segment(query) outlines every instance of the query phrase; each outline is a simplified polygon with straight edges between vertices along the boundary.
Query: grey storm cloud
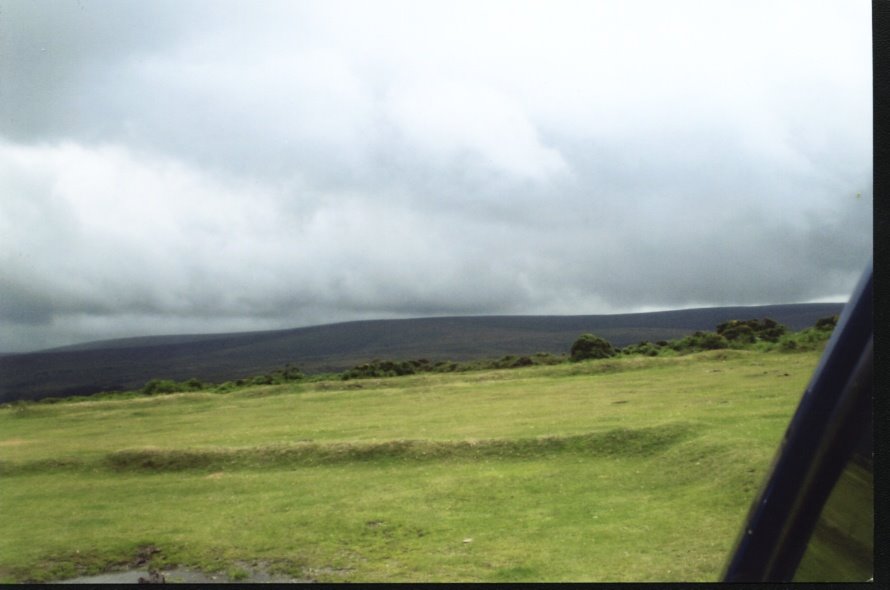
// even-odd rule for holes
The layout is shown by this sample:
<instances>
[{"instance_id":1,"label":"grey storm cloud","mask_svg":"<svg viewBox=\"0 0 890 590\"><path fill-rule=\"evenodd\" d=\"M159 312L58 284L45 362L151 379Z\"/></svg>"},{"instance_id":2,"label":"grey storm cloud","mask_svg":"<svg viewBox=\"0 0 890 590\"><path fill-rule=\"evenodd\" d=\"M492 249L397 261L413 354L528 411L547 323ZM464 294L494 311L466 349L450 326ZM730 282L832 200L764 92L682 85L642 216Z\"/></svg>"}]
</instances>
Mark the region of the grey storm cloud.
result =
<instances>
[{"instance_id":1,"label":"grey storm cloud","mask_svg":"<svg viewBox=\"0 0 890 590\"><path fill-rule=\"evenodd\" d=\"M687 307L841 300L849 293L872 249L871 6L866 2L625 2L291 2L80 0L0 0L0 320L0 351L26 350L116 336L283 328L355 319L472 314L584 314Z\"/></svg>"}]
</instances>

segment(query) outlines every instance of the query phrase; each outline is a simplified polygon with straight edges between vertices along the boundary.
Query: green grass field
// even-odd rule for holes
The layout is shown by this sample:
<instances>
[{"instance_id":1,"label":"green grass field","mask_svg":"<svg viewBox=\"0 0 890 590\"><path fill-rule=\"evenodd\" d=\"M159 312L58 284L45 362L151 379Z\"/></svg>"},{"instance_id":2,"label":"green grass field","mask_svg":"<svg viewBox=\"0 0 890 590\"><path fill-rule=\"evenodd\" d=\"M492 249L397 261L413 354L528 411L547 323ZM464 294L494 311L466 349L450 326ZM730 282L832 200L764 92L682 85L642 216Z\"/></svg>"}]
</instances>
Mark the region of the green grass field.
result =
<instances>
[{"instance_id":1,"label":"green grass field","mask_svg":"<svg viewBox=\"0 0 890 590\"><path fill-rule=\"evenodd\" d=\"M155 566L181 564L240 577L239 564L259 564L272 571L323 581L716 581L753 498L818 359L819 352L789 353L723 350L678 357L634 357L506 370L345 381L334 380L254 387L226 393L197 392L148 397L10 406L0 409L0 582L43 581L126 567L143 546L157 547Z\"/></svg>"}]
</instances>

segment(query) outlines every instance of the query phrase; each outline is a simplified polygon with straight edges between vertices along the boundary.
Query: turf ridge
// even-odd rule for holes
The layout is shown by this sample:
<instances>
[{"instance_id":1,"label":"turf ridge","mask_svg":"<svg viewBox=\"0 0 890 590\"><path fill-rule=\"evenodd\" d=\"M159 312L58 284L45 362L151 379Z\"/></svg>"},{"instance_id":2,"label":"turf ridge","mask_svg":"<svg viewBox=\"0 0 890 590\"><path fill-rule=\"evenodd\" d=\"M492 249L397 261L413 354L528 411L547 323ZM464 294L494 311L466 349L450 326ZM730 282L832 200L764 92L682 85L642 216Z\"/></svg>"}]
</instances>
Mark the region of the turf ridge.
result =
<instances>
[{"instance_id":1,"label":"turf ridge","mask_svg":"<svg viewBox=\"0 0 890 590\"><path fill-rule=\"evenodd\" d=\"M502 459L535 459L561 453L572 453L595 457L645 457L660 453L678 443L692 438L697 432L691 423L675 422L658 426L635 429L620 428L571 436L549 436L530 438L445 441L419 440L393 440L381 442L356 442L320 443L306 442L239 448L177 449L144 448L119 450L94 459L56 459L17 463L9 461L0 462L0 476L22 475L50 471L91 470L100 469L113 471L152 472L194 470L255 469L327 465L373 461L416 461Z\"/></svg>"}]
</instances>

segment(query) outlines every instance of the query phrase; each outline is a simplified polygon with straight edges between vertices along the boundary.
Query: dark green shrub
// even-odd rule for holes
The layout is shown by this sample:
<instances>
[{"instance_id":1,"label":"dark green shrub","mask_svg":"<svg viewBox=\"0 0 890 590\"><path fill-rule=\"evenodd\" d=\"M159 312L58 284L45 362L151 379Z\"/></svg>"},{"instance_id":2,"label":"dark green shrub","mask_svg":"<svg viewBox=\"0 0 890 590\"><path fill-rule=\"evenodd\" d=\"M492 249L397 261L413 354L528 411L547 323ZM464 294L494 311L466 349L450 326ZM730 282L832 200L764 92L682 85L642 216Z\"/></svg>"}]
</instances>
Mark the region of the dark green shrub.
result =
<instances>
[{"instance_id":1,"label":"dark green shrub","mask_svg":"<svg viewBox=\"0 0 890 590\"><path fill-rule=\"evenodd\" d=\"M204 384L196 378L191 378L186 381L182 382L182 391L195 391L204 389Z\"/></svg>"},{"instance_id":2,"label":"dark green shrub","mask_svg":"<svg viewBox=\"0 0 890 590\"><path fill-rule=\"evenodd\" d=\"M785 352L818 350L824 347L831 336L831 331L823 329L819 329L812 327L793 333L784 335L781 339L778 346L780 350Z\"/></svg>"},{"instance_id":3,"label":"dark green shrub","mask_svg":"<svg viewBox=\"0 0 890 590\"><path fill-rule=\"evenodd\" d=\"M696 331L695 333L682 339L673 341L669 344L670 348L678 352L698 352L706 350L711 350L724 349L729 347L729 341L721 335L713 332Z\"/></svg>"},{"instance_id":4,"label":"dark green shrub","mask_svg":"<svg viewBox=\"0 0 890 590\"><path fill-rule=\"evenodd\" d=\"M566 360L564 355L558 356L548 352L538 352L533 355L534 364L543 365L551 365L563 363Z\"/></svg>"},{"instance_id":5,"label":"dark green shrub","mask_svg":"<svg viewBox=\"0 0 890 590\"><path fill-rule=\"evenodd\" d=\"M659 356L662 347L656 344L653 344L647 341L642 341L637 344L630 345L620 350L620 354L627 355ZM665 346L669 343L665 342Z\"/></svg>"},{"instance_id":6,"label":"dark green shrub","mask_svg":"<svg viewBox=\"0 0 890 590\"><path fill-rule=\"evenodd\" d=\"M251 385L269 385L277 383L275 379L272 375L265 374L267 375L259 375L254 377L250 379L248 383Z\"/></svg>"},{"instance_id":7,"label":"dark green shrub","mask_svg":"<svg viewBox=\"0 0 890 590\"><path fill-rule=\"evenodd\" d=\"M305 377L303 373L297 367L293 366L288 363L284 366L286 367L281 371L281 375L284 381L289 381L300 380Z\"/></svg>"},{"instance_id":8,"label":"dark green shrub","mask_svg":"<svg viewBox=\"0 0 890 590\"><path fill-rule=\"evenodd\" d=\"M786 333L786 327L783 325L769 318L764 318L760 323L757 329L755 329L756 335L761 339L768 342L778 342L779 338Z\"/></svg>"},{"instance_id":9,"label":"dark green shrub","mask_svg":"<svg viewBox=\"0 0 890 590\"><path fill-rule=\"evenodd\" d=\"M529 356L523 356L517 357L513 355L506 355L498 360L480 361L473 363L474 367L481 370L488 369L508 369L534 365L535 361Z\"/></svg>"},{"instance_id":10,"label":"dark green shrub","mask_svg":"<svg viewBox=\"0 0 890 590\"><path fill-rule=\"evenodd\" d=\"M697 332L694 336L694 345L703 350L713 350L728 348L728 341L721 335L711 332Z\"/></svg>"},{"instance_id":11,"label":"dark green shrub","mask_svg":"<svg viewBox=\"0 0 890 590\"><path fill-rule=\"evenodd\" d=\"M607 340L589 333L581 335L573 344L570 351L570 356L572 361L579 361L589 359L609 358L615 355L615 350L611 344Z\"/></svg>"},{"instance_id":12,"label":"dark green shrub","mask_svg":"<svg viewBox=\"0 0 890 590\"><path fill-rule=\"evenodd\" d=\"M787 352L795 351L799 348L795 340L786 340L781 343L780 350Z\"/></svg>"},{"instance_id":13,"label":"dark green shrub","mask_svg":"<svg viewBox=\"0 0 890 590\"><path fill-rule=\"evenodd\" d=\"M404 363L389 361L373 360L373 361L356 366L341 375L341 379L346 380L356 378L374 378L394 376L414 373L414 369L409 361Z\"/></svg>"},{"instance_id":14,"label":"dark green shrub","mask_svg":"<svg viewBox=\"0 0 890 590\"><path fill-rule=\"evenodd\" d=\"M837 314L832 316L818 319L816 322L814 327L819 330L832 330L835 328L839 318Z\"/></svg>"},{"instance_id":15,"label":"dark green shrub","mask_svg":"<svg viewBox=\"0 0 890 590\"><path fill-rule=\"evenodd\" d=\"M148 395L152 395L177 392L183 390L181 385L174 381L163 379L152 379L145 384L141 390L141 393Z\"/></svg>"},{"instance_id":16,"label":"dark green shrub","mask_svg":"<svg viewBox=\"0 0 890 590\"><path fill-rule=\"evenodd\" d=\"M770 342L777 342L786 331L785 326L769 318L765 318L761 320L756 319L744 320L732 320L719 324L716 328L716 333L722 336L727 340L742 344L751 344L759 340Z\"/></svg>"},{"instance_id":17,"label":"dark green shrub","mask_svg":"<svg viewBox=\"0 0 890 590\"><path fill-rule=\"evenodd\" d=\"M757 340L754 331L749 325L743 323L739 323L727 327L721 332L719 325L716 332L728 340L740 343L753 343Z\"/></svg>"}]
</instances>

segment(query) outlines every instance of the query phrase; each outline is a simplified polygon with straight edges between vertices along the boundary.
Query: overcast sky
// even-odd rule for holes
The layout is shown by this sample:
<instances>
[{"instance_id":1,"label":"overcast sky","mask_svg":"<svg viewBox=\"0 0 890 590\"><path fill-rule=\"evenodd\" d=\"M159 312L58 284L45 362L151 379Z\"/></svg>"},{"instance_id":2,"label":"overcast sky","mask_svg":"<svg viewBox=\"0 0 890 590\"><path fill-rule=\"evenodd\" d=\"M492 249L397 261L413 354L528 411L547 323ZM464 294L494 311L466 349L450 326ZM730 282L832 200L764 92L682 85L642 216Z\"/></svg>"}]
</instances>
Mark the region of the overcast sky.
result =
<instances>
[{"instance_id":1,"label":"overcast sky","mask_svg":"<svg viewBox=\"0 0 890 590\"><path fill-rule=\"evenodd\" d=\"M357 319L480 314L600 314L694 307L844 300L851 291L872 249L872 134L871 9L868 0L536 1L288 1L0 0L0 351L23 351L119 336L286 328Z\"/></svg>"}]
</instances>

